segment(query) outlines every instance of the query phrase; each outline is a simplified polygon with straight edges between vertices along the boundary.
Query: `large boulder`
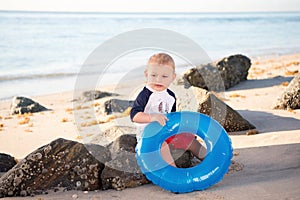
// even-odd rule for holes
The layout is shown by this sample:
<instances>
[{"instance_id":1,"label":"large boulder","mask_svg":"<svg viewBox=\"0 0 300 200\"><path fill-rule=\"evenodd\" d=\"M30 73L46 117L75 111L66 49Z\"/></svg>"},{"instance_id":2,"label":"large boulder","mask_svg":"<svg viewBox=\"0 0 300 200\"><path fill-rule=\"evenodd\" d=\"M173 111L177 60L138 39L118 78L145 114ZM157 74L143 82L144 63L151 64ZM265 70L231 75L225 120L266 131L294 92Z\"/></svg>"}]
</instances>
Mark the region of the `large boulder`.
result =
<instances>
[{"instance_id":1,"label":"large boulder","mask_svg":"<svg viewBox=\"0 0 300 200\"><path fill-rule=\"evenodd\" d=\"M136 161L135 154L136 139L134 135L122 135L106 146L102 146L97 144L82 144L77 142L64 139L58 139L46 145L41 147L27 156L6 173L0 179L0 197L13 196L24 196L44 193L45 194L50 190L88 190L111 189L121 190L125 188L138 186L149 182L142 173Z\"/></svg>"},{"instance_id":2,"label":"large boulder","mask_svg":"<svg viewBox=\"0 0 300 200\"><path fill-rule=\"evenodd\" d=\"M61 188L68 190L74 189L79 190L96 190L102 188L100 177L101 172L104 167L104 164L100 162L89 152L83 144L65 139L58 139L38 149L27 156L10 170L0 178L0 197L9 196L24 196L43 193L50 189ZM106 149L103 147L98 149L98 154L102 154L106 155Z\"/></svg>"},{"instance_id":3,"label":"large boulder","mask_svg":"<svg viewBox=\"0 0 300 200\"><path fill-rule=\"evenodd\" d=\"M203 65L187 70L183 75L183 83L185 88L190 88L188 87L193 86L201 88L212 91L220 91L224 90L224 84L219 72L218 71L215 65L211 64L205 64L207 65Z\"/></svg>"},{"instance_id":4,"label":"large boulder","mask_svg":"<svg viewBox=\"0 0 300 200\"><path fill-rule=\"evenodd\" d=\"M293 78L284 92L277 101L274 108L277 109L300 109L300 72L298 75Z\"/></svg>"},{"instance_id":5,"label":"large boulder","mask_svg":"<svg viewBox=\"0 0 300 200\"><path fill-rule=\"evenodd\" d=\"M255 126L253 125L245 119L236 111L221 100L215 95L211 92L209 92L206 90L199 88L193 87L192 90L197 102L196 104L197 108L197 112L199 112L210 116L221 124L227 132L231 132L246 131L253 129L255 129Z\"/></svg>"},{"instance_id":6,"label":"large boulder","mask_svg":"<svg viewBox=\"0 0 300 200\"><path fill-rule=\"evenodd\" d=\"M32 113L44 111L48 110L50 110L36 102L29 98L20 96L19 96L12 98L11 109L11 114L17 114Z\"/></svg>"},{"instance_id":7,"label":"large boulder","mask_svg":"<svg viewBox=\"0 0 300 200\"><path fill-rule=\"evenodd\" d=\"M104 103L105 107L105 111L103 111L107 114L118 113L122 113L132 106L134 102L133 101L118 99L110 99Z\"/></svg>"},{"instance_id":8,"label":"large boulder","mask_svg":"<svg viewBox=\"0 0 300 200\"><path fill-rule=\"evenodd\" d=\"M242 134L244 133L249 134L248 130L252 130L252 132L257 134L257 130L253 130L255 126L253 125L245 119L236 111L224 102L218 97L220 94L208 91L204 89L196 87L192 87L185 89L179 86L175 89L180 92L181 95L177 97L177 110L179 111L183 110L187 110L195 112L199 112L210 116L221 124L227 132L236 132L231 134Z\"/></svg>"},{"instance_id":9,"label":"large boulder","mask_svg":"<svg viewBox=\"0 0 300 200\"><path fill-rule=\"evenodd\" d=\"M145 176L141 171L137 163L135 156L135 147L137 143L135 135L130 134L122 135L115 140L111 143L106 146L110 151L112 158L110 161L105 163L105 167L102 172L101 177L102 181L103 189L111 189L122 190L122 189L134 187L149 183Z\"/></svg>"},{"instance_id":10,"label":"large boulder","mask_svg":"<svg viewBox=\"0 0 300 200\"><path fill-rule=\"evenodd\" d=\"M212 63L192 68L185 72L183 76L183 81L186 88L190 86L200 87L201 88L206 89L210 91L221 91L232 87L242 81L247 80L248 72L251 65L251 60L247 57L243 55L234 55L224 58L220 61L216 63Z\"/></svg>"},{"instance_id":11,"label":"large boulder","mask_svg":"<svg viewBox=\"0 0 300 200\"><path fill-rule=\"evenodd\" d=\"M243 55L237 54L239 55L233 55L223 59L217 63L217 67L219 72L221 72L221 76L224 81L225 90L231 87L232 87L242 81L247 80L248 72L248 71L251 66L251 60L247 57Z\"/></svg>"},{"instance_id":12,"label":"large boulder","mask_svg":"<svg viewBox=\"0 0 300 200\"><path fill-rule=\"evenodd\" d=\"M0 172L6 172L16 165L17 164L15 159L13 159L15 158L7 154L1 153L0 154Z\"/></svg>"},{"instance_id":13,"label":"large boulder","mask_svg":"<svg viewBox=\"0 0 300 200\"><path fill-rule=\"evenodd\" d=\"M120 153L124 152L128 152L135 153L135 149L137 142L135 135L136 134L129 133L121 135L118 137L112 142L107 145L106 146L110 152L111 154L111 158L114 159Z\"/></svg>"}]
</instances>

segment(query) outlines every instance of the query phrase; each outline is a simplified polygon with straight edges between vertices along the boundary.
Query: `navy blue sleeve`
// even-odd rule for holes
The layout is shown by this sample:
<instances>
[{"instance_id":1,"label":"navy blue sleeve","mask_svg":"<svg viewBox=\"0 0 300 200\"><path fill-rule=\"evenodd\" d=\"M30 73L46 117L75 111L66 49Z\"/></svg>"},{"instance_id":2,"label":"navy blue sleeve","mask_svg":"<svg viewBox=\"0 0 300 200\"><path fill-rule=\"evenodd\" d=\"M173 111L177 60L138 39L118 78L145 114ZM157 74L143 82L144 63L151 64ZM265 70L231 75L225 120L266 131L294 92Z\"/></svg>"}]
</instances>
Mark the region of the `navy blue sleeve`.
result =
<instances>
[{"instance_id":1,"label":"navy blue sleeve","mask_svg":"<svg viewBox=\"0 0 300 200\"><path fill-rule=\"evenodd\" d=\"M150 90L145 87L144 87L142 91L139 94L134 102L134 103L130 112L130 117L132 122L134 117L138 112L144 112L144 110L148 102L149 98L152 93Z\"/></svg>"},{"instance_id":2,"label":"navy blue sleeve","mask_svg":"<svg viewBox=\"0 0 300 200\"><path fill-rule=\"evenodd\" d=\"M174 96L175 101L171 110L171 112L176 112L176 96L175 95L171 90L167 89L168 94L172 96L173 98Z\"/></svg>"}]
</instances>

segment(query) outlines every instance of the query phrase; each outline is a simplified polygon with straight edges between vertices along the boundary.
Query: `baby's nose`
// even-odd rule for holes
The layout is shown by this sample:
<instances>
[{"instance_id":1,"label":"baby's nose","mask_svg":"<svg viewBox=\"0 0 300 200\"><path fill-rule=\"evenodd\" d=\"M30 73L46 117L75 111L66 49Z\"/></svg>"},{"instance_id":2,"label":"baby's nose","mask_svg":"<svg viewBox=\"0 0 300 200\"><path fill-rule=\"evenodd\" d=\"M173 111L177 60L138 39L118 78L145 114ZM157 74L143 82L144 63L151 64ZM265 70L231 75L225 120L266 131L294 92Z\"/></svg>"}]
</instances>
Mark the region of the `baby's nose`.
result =
<instances>
[{"instance_id":1,"label":"baby's nose","mask_svg":"<svg viewBox=\"0 0 300 200\"><path fill-rule=\"evenodd\" d=\"M156 78L156 82L157 80L158 82L162 80L163 79L159 76L157 76Z\"/></svg>"}]
</instances>

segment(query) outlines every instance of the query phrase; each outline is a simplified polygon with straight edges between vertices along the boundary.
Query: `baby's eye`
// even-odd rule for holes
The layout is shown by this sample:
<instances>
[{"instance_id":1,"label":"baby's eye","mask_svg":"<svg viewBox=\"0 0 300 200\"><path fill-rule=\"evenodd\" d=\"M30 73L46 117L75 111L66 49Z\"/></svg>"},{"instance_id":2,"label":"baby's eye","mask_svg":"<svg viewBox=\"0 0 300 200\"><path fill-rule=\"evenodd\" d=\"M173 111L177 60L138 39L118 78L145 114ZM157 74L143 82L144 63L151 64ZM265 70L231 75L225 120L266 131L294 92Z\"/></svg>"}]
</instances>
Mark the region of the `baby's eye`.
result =
<instances>
[{"instance_id":1,"label":"baby's eye","mask_svg":"<svg viewBox=\"0 0 300 200\"><path fill-rule=\"evenodd\" d=\"M166 75L161 76L164 78L168 78L168 76Z\"/></svg>"},{"instance_id":2,"label":"baby's eye","mask_svg":"<svg viewBox=\"0 0 300 200\"><path fill-rule=\"evenodd\" d=\"M151 74L151 77L156 77L156 74Z\"/></svg>"}]
</instances>

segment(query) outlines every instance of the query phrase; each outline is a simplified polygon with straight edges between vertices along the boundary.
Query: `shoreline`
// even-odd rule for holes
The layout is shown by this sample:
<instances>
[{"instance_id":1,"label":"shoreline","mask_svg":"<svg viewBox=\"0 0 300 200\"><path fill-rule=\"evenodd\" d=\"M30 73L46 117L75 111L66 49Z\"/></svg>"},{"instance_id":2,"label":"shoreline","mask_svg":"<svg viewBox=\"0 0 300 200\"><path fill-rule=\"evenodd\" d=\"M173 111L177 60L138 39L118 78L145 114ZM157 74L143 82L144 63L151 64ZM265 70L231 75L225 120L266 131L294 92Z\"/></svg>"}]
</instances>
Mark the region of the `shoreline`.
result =
<instances>
[{"instance_id":1,"label":"shoreline","mask_svg":"<svg viewBox=\"0 0 300 200\"><path fill-rule=\"evenodd\" d=\"M72 89L72 85L75 85L77 79L77 75L68 76L64 76L59 78L51 75L52 74L49 74L49 78L45 78L43 74L40 78L34 79L30 78L26 79L14 79L15 83L18 84L22 83L24 81L26 85L26 81L37 81L41 79L46 79L42 81L50 81L50 86L52 84L51 83L60 82L61 85L65 85L65 82L74 84L69 85L68 83L67 86L68 89L60 90L58 90L53 87L50 88L50 92L48 91L44 91L44 87L38 89L39 91L40 92L36 92L36 87L33 91L32 89L27 92L24 93L24 96L33 98L43 96L54 95L60 93L66 93L73 92L74 88ZM251 58L252 64L258 62L262 61L278 60L281 58L287 59L285 58L297 57L300 53L300 52L289 52L291 53L277 54L264 54L260 55L252 56L251 57L245 54L247 57ZM0 102L2 102L8 100L8 101L12 99L15 95L11 95L13 96L8 96L0 97ZM1 86L4 88L9 85L13 84L13 82L9 81L8 82L4 81L4 86ZM179 66L180 70L178 70L182 72L187 71L183 69L188 69L189 68L185 66ZM224 55L216 60L212 60L212 62L216 62L230 55ZM110 87L111 83L108 82L104 83L104 87ZM125 74L125 72L119 73L119 77L121 74ZM33 84L27 86L27 87L31 88ZM58 84L56 84L56 88L60 88ZM21 93L17 95L22 95L23 92L19 92ZM176 74L179 76L181 73ZM36 83L35 86L37 86Z\"/></svg>"}]
</instances>

